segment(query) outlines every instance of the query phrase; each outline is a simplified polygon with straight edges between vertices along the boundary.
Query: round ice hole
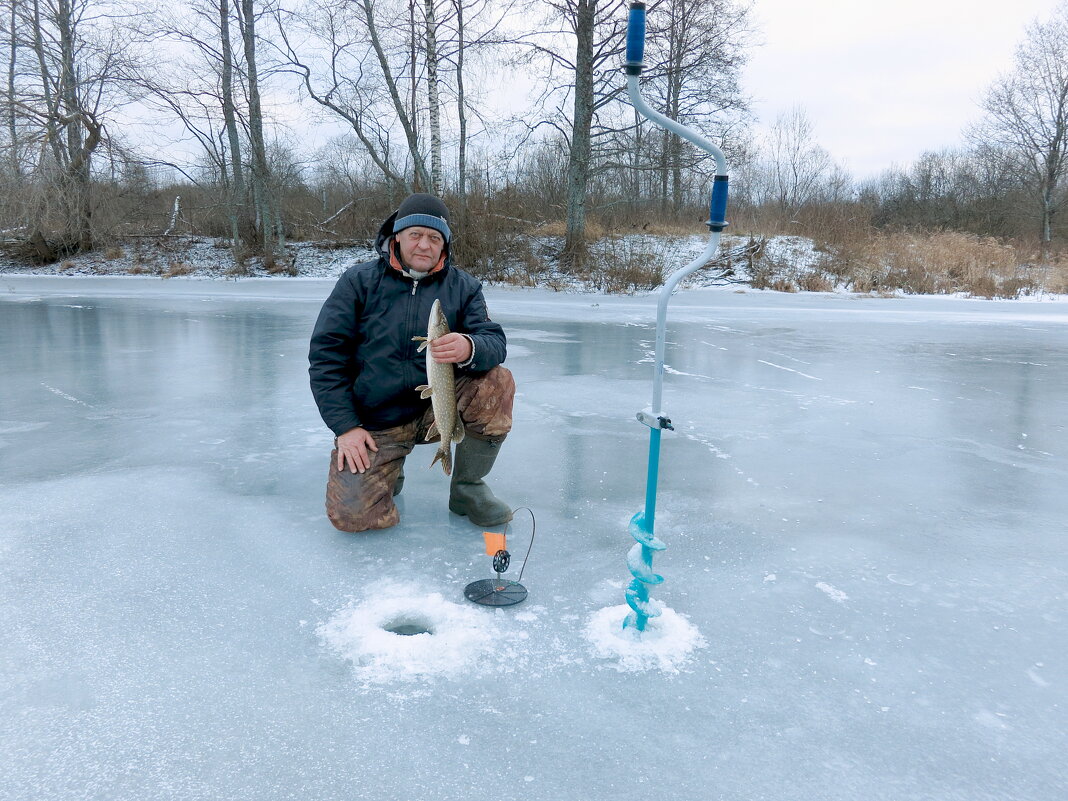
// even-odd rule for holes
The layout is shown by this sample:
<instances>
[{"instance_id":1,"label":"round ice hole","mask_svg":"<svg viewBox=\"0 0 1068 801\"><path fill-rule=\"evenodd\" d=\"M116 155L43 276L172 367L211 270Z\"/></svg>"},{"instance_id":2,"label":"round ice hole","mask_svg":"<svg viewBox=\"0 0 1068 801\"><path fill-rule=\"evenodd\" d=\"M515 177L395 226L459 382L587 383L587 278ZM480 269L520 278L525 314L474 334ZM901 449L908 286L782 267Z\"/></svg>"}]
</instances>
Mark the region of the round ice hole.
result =
<instances>
[{"instance_id":1,"label":"round ice hole","mask_svg":"<svg viewBox=\"0 0 1068 801\"><path fill-rule=\"evenodd\" d=\"M433 628L428 622L419 619L406 617L393 620L383 625L382 628L386 631L397 635L406 636L413 636L421 634L434 634Z\"/></svg>"}]
</instances>

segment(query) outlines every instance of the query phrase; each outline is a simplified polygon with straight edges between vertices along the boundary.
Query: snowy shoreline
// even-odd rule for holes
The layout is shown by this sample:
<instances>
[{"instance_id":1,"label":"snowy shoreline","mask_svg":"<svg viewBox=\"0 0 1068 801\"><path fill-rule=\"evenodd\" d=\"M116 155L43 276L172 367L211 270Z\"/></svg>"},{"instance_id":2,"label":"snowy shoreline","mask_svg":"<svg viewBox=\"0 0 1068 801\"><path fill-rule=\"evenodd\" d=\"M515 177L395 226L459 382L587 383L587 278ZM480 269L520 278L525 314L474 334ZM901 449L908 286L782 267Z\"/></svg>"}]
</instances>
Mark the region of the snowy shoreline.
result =
<instances>
[{"instance_id":1,"label":"snowy shoreline","mask_svg":"<svg viewBox=\"0 0 1068 801\"><path fill-rule=\"evenodd\" d=\"M791 318L828 314L841 318L859 316L873 320L922 322L939 320L972 323L1049 323L1068 326L1068 301L1067 296L1030 296L1016 300L974 298L963 295L908 295L882 296L844 292L783 292L723 286L686 289L673 296L669 305L668 324L705 323L742 314L773 324ZM332 277L247 278L228 280L191 276L167 280L143 276L37 276L0 274L0 303L37 303L53 298L91 302L98 299L153 300L184 307L188 303L238 302L296 303L309 305L308 315L313 315L335 284ZM549 288L489 285L484 290L492 315L509 318L510 324L532 316L558 320L571 319L577 314L593 322L656 325L657 291L624 295L593 292L557 291Z\"/></svg>"},{"instance_id":2,"label":"snowy shoreline","mask_svg":"<svg viewBox=\"0 0 1068 801\"><path fill-rule=\"evenodd\" d=\"M269 283L272 295L277 289L286 288L279 298L310 293L292 290L301 284L330 286L347 268L375 257L370 246L327 242L295 242L288 245L288 263L271 271L255 258L247 260L244 273L235 272L231 254L223 239L194 238L185 240L141 240L80 255L53 264L35 266L0 260L0 282L57 281L61 287L84 279L88 285L115 295L117 282L139 287L138 295L154 284L165 294L189 294L189 284L197 285L199 294L242 295L254 287L259 295ZM682 293L702 292L813 297L823 296L893 300L926 298L956 301L1044 303L1068 300L1068 295L1040 291L1011 298L986 299L961 292L950 294L907 294L901 291L878 293L856 292L841 285L830 291L784 291L752 287L743 262L735 263L736 275L727 281L715 271L700 270L685 281ZM543 291L554 296L639 298L657 294L659 287L608 293L598 288L597 276L579 277L561 272L551 257L537 268L511 263L501 265L498 272L516 280L493 280L480 276L487 290ZM624 266L637 260L660 265L665 276L692 260L705 247L706 235L659 237L631 233L614 240ZM801 271L815 268L823 257L809 239L782 236L769 239L764 250L769 258ZM541 247L542 252L554 251L553 247Z\"/></svg>"}]
</instances>

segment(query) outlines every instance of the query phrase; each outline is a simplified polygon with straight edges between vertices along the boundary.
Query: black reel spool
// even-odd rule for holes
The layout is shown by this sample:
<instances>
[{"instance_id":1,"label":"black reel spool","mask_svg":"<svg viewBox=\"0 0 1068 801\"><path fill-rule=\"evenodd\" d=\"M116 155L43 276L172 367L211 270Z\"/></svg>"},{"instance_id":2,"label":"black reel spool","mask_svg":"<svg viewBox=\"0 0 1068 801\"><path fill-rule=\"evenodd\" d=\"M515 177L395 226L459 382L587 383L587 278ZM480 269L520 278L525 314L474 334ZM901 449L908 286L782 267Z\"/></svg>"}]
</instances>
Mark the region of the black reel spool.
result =
<instances>
[{"instance_id":1,"label":"black reel spool","mask_svg":"<svg viewBox=\"0 0 1068 801\"><path fill-rule=\"evenodd\" d=\"M493 556L492 565L497 578L479 580L465 586L464 594L467 599L479 605L498 607L515 605L526 599L528 594L526 588L518 581L505 580L502 574L507 571L511 560L511 555L506 549L500 549ZM519 577L520 581L532 546L536 526L532 510L524 507L532 516L532 533L531 540ZM507 525L504 533L507 535Z\"/></svg>"}]
</instances>

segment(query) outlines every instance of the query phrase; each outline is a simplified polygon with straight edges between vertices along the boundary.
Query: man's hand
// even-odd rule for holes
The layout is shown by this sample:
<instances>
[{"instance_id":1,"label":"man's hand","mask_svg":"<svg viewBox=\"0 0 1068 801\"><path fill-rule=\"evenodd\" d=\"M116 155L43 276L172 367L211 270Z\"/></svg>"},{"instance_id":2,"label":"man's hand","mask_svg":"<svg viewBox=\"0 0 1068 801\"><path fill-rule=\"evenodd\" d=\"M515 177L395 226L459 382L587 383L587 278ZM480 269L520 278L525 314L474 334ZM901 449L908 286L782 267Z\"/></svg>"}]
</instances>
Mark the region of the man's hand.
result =
<instances>
[{"instance_id":1,"label":"man's hand","mask_svg":"<svg viewBox=\"0 0 1068 801\"><path fill-rule=\"evenodd\" d=\"M471 357L472 347L470 340L464 335L457 333L449 333L430 342L431 355L436 363L461 363L466 361Z\"/></svg>"},{"instance_id":2,"label":"man's hand","mask_svg":"<svg viewBox=\"0 0 1068 801\"><path fill-rule=\"evenodd\" d=\"M337 470L342 472L347 464L351 472L363 473L370 467L370 458L367 450L378 452L377 445L369 432L361 426L348 431L337 437Z\"/></svg>"}]
</instances>

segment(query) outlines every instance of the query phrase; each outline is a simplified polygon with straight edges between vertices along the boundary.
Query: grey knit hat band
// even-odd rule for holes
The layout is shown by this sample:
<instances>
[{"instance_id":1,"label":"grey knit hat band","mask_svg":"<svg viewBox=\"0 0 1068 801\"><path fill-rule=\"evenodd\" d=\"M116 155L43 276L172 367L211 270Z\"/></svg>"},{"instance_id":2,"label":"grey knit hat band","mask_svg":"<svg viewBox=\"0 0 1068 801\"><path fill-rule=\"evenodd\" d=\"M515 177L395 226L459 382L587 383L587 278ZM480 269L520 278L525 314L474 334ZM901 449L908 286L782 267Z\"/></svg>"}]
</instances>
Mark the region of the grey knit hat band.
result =
<instances>
[{"instance_id":1,"label":"grey knit hat band","mask_svg":"<svg viewBox=\"0 0 1068 801\"><path fill-rule=\"evenodd\" d=\"M420 226L430 228L435 230L442 234L447 244L451 239L451 230L445 219L428 214L416 213L395 220L393 226L393 230L395 234L407 228L414 226Z\"/></svg>"}]
</instances>

